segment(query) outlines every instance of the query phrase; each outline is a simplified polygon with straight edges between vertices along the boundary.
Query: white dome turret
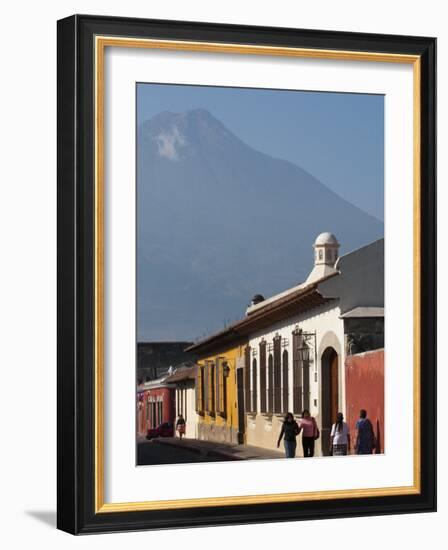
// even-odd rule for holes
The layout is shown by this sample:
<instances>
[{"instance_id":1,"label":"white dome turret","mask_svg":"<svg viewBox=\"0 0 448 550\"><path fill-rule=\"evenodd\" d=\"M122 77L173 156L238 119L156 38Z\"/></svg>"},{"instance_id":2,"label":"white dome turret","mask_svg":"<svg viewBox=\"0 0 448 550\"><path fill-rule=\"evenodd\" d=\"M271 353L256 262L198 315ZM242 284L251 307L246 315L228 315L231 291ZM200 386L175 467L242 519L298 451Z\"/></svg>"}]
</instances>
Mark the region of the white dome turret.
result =
<instances>
[{"instance_id":1,"label":"white dome turret","mask_svg":"<svg viewBox=\"0 0 448 550\"><path fill-rule=\"evenodd\" d=\"M314 246L319 245L334 245L339 246L339 244L335 235L329 232L324 232L319 235L318 236L315 241Z\"/></svg>"},{"instance_id":2,"label":"white dome turret","mask_svg":"<svg viewBox=\"0 0 448 550\"><path fill-rule=\"evenodd\" d=\"M314 252L314 267L307 279L305 283L310 283L336 272L334 266L338 258L340 245L335 235L329 232L320 233L313 244Z\"/></svg>"},{"instance_id":3,"label":"white dome turret","mask_svg":"<svg viewBox=\"0 0 448 550\"><path fill-rule=\"evenodd\" d=\"M328 265L333 267L338 257L338 251L340 246L336 238L333 234L328 232L324 232L317 237L313 246L315 251L315 265L322 265L320 264Z\"/></svg>"}]
</instances>

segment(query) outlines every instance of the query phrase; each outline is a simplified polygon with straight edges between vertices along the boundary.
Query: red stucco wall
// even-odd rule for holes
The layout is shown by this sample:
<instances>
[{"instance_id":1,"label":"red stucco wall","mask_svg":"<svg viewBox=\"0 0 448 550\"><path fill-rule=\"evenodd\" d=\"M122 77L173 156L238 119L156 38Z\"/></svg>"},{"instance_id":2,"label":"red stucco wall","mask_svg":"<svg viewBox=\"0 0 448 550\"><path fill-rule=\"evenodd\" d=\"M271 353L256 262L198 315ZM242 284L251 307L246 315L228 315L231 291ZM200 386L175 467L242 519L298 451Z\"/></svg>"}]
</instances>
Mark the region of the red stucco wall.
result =
<instances>
[{"instance_id":1,"label":"red stucco wall","mask_svg":"<svg viewBox=\"0 0 448 550\"><path fill-rule=\"evenodd\" d=\"M372 422L377 438L380 444L375 452L384 452L384 350L382 349L349 356L347 356L345 363L346 409L346 418L350 428L350 433L354 436L355 425L358 418L360 409L365 409L367 412L367 416Z\"/></svg>"},{"instance_id":2,"label":"red stucco wall","mask_svg":"<svg viewBox=\"0 0 448 550\"><path fill-rule=\"evenodd\" d=\"M147 406L147 402L149 398L158 398L162 400L162 419L157 419L156 424L159 424L163 422L174 422L175 418L174 388L160 387L158 388L152 388L139 393L137 399L137 431L139 435L146 435L147 429L151 424L151 420L149 417L150 411Z\"/></svg>"},{"instance_id":3,"label":"red stucco wall","mask_svg":"<svg viewBox=\"0 0 448 550\"><path fill-rule=\"evenodd\" d=\"M174 422L175 418L174 419L175 411L174 392L174 388L158 388L149 390L150 396L157 396L162 397L163 404L162 411L162 417L161 422Z\"/></svg>"}]
</instances>

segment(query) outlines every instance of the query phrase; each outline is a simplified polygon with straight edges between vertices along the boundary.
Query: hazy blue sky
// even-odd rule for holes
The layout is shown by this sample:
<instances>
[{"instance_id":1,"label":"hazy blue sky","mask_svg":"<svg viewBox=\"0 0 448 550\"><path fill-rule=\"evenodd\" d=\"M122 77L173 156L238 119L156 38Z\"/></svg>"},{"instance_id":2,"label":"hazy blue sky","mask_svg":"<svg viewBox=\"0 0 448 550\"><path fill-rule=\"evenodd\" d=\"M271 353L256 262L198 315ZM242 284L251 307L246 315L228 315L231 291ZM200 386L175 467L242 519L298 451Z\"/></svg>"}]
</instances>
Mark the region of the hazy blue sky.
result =
<instances>
[{"instance_id":1,"label":"hazy blue sky","mask_svg":"<svg viewBox=\"0 0 448 550\"><path fill-rule=\"evenodd\" d=\"M288 160L305 169L338 194L363 210L383 221L384 217L384 97L379 95L292 91L154 84L137 85L137 124L163 111L182 112L192 109L201 108L207 109L237 136L255 149L275 157Z\"/></svg>"}]
</instances>

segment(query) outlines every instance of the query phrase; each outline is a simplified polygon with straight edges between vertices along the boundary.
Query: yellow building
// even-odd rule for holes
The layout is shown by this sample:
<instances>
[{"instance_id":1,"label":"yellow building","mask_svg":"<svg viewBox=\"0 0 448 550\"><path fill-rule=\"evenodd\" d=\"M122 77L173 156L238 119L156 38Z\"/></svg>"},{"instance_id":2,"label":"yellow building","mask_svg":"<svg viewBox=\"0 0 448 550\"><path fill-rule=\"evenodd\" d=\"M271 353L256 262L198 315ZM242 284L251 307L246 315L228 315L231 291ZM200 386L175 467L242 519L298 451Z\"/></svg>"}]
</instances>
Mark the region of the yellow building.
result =
<instances>
[{"instance_id":1,"label":"yellow building","mask_svg":"<svg viewBox=\"0 0 448 550\"><path fill-rule=\"evenodd\" d=\"M244 374L246 347L246 340L229 338L230 334L228 329L189 347L186 351L191 351L198 355L196 381L196 391L197 435L198 439L230 443L245 443Z\"/></svg>"}]
</instances>

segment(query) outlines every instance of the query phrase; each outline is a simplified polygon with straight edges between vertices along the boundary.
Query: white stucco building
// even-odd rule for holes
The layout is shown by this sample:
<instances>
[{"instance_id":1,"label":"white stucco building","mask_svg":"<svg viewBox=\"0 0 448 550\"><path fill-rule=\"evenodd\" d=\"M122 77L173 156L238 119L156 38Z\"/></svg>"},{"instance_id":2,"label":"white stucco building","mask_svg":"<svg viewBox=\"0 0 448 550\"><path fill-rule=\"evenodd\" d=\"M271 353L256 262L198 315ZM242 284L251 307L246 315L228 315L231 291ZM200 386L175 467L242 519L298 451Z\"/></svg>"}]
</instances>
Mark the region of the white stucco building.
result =
<instances>
[{"instance_id":1,"label":"white stucco building","mask_svg":"<svg viewBox=\"0 0 448 550\"><path fill-rule=\"evenodd\" d=\"M316 446L317 454L327 454L330 429L338 411L345 413L345 396L344 363L347 350L382 347L384 335L383 244L382 239L339 258L339 243L332 233L321 233L314 242L314 267L305 282L266 300L258 294L247 311L244 326L253 328L249 332L245 367L248 371L246 378L246 443L275 449L284 414L289 411L299 418L305 408L316 418L322 435Z\"/></svg>"},{"instance_id":2,"label":"white stucco building","mask_svg":"<svg viewBox=\"0 0 448 550\"><path fill-rule=\"evenodd\" d=\"M239 350L234 371L236 391L229 394L231 411L235 413L237 438L240 443L275 449L281 428L281 423L287 411L299 418L305 408L316 418L321 434L315 449L317 455L328 453L331 427L340 411L346 416L347 407L346 398L345 361L348 354L352 355L384 347L384 238L339 257L340 244L332 233L321 233L314 242L314 264L307 278L302 283L266 299L259 294L255 295L243 318L198 342L191 349L200 349L222 355ZM300 457L301 448L300 444L297 451Z\"/></svg>"}]
</instances>

